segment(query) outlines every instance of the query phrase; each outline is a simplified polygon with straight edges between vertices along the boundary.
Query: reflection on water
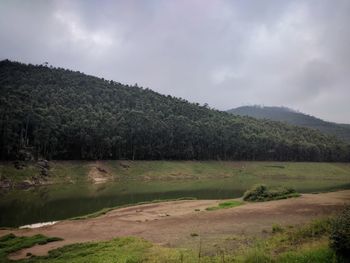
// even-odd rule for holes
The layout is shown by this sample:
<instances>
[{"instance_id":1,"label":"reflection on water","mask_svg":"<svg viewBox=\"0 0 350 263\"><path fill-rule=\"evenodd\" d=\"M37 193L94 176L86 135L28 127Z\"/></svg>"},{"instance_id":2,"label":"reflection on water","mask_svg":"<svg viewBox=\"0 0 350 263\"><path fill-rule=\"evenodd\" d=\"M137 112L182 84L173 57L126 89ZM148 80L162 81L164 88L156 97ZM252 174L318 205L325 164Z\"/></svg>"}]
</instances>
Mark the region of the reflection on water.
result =
<instances>
[{"instance_id":1,"label":"reflection on water","mask_svg":"<svg viewBox=\"0 0 350 263\"><path fill-rule=\"evenodd\" d=\"M221 199L234 198L242 196L245 190L257 183L264 183L270 185L284 185L293 187L302 192L314 192L350 188L350 181L336 180L322 180L316 181L297 178L288 180L279 178L260 178L254 177L246 178L236 177L234 178L195 180L153 181L141 181L143 182L132 181L116 182L96 185L86 184L54 185L27 190L17 190L2 194L0 202L0 226L18 226L42 222L55 221L86 214L94 212L106 207L112 207L120 205L129 204L160 199L172 199L184 197L194 197L200 199Z\"/></svg>"}]
</instances>

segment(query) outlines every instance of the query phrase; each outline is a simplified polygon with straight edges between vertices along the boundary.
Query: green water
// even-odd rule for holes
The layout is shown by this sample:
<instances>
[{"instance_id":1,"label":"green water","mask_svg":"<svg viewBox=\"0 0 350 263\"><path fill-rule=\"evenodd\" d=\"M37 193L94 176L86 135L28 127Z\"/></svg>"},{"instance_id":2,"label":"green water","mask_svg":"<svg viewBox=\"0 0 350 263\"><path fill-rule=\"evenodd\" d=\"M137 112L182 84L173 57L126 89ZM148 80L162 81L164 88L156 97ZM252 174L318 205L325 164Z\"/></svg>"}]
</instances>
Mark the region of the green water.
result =
<instances>
[{"instance_id":1,"label":"green water","mask_svg":"<svg viewBox=\"0 0 350 263\"><path fill-rule=\"evenodd\" d=\"M53 185L25 190L15 190L0 193L0 227L14 227L33 223L60 220L90 213L97 211L103 208L115 206L159 199L171 199L183 197L195 197L199 199L223 199L240 197L249 188L254 184L259 183L264 183L268 185L282 185L294 187L300 192L316 192L350 188L350 178L321 179L311 178L294 178L286 179L285 177L273 176L266 178L261 178L254 176L234 176L236 177L217 179L207 179L160 181L144 181L128 180L95 185L85 183L75 184Z\"/></svg>"}]
</instances>

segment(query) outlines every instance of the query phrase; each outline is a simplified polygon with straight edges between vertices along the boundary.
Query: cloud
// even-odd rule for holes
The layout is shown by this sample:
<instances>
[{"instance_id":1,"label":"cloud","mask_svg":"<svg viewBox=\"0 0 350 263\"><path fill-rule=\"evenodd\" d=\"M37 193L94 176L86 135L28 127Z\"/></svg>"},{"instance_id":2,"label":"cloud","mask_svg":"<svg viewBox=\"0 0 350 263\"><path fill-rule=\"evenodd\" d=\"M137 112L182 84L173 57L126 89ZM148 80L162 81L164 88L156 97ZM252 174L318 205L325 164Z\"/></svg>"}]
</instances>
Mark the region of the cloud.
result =
<instances>
[{"instance_id":1,"label":"cloud","mask_svg":"<svg viewBox=\"0 0 350 263\"><path fill-rule=\"evenodd\" d=\"M350 105L347 101L350 97L349 83L350 79L350 16L350 2L346 0L329 1L325 0L288 1L270 0L238 0L234 1L222 0L207 1L193 0L168 1L164 0L136 1L37 1L31 2L6 0L0 2L0 37L1 41L0 58L7 58L35 64L47 61L52 65L69 68L121 82L149 87L161 93L182 97L194 102L207 103L211 106L223 110L246 104L286 105L331 121L349 122Z\"/></svg>"}]
</instances>

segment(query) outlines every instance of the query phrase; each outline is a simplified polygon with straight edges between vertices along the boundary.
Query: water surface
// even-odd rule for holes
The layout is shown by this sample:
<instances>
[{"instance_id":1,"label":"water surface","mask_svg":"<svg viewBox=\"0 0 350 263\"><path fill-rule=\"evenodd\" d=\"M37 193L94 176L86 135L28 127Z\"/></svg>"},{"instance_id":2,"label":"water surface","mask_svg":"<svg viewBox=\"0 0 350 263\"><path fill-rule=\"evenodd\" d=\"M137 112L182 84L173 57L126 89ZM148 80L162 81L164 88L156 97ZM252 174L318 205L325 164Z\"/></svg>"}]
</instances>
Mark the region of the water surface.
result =
<instances>
[{"instance_id":1,"label":"water surface","mask_svg":"<svg viewBox=\"0 0 350 263\"><path fill-rule=\"evenodd\" d=\"M268 185L282 185L294 187L298 191L304 193L325 191L350 188L350 178L342 179L337 178L333 180L330 178L319 180L303 178L292 178L288 179L284 177L275 176L260 178L256 176L245 176L247 175L228 178L214 179L203 179L160 181L144 181L128 180L95 185L86 183L57 185L44 186L26 190L16 190L0 193L0 227L14 227L41 222L55 221L91 213L99 210L103 208L154 200L174 199L184 197L194 197L200 199L224 199L241 197L246 190L256 183L264 183Z\"/></svg>"}]
</instances>

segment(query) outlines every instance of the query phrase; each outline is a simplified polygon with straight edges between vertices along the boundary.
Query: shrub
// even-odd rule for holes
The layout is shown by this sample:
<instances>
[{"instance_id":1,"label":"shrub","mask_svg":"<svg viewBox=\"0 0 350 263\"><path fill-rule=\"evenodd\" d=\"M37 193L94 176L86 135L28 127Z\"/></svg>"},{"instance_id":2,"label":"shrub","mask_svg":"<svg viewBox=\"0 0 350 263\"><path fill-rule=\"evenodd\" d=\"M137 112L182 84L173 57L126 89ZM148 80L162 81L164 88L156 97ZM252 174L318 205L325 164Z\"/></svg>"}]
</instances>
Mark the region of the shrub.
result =
<instances>
[{"instance_id":1,"label":"shrub","mask_svg":"<svg viewBox=\"0 0 350 263\"><path fill-rule=\"evenodd\" d=\"M253 186L250 190L246 191L243 197L243 200L248 201L265 201L283 199L300 196L301 195L297 193L295 189L287 187L270 187L270 188L263 184Z\"/></svg>"},{"instance_id":2,"label":"shrub","mask_svg":"<svg viewBox=\"0 0 350 263\"><path fill-rule=\"evenodd\" d=\"M333 220L331 228L331 234L330 236L331 246L339 257L342 258L350 258L350 207L347 207L338 217Z\"/></svg>"}]
</instances>

